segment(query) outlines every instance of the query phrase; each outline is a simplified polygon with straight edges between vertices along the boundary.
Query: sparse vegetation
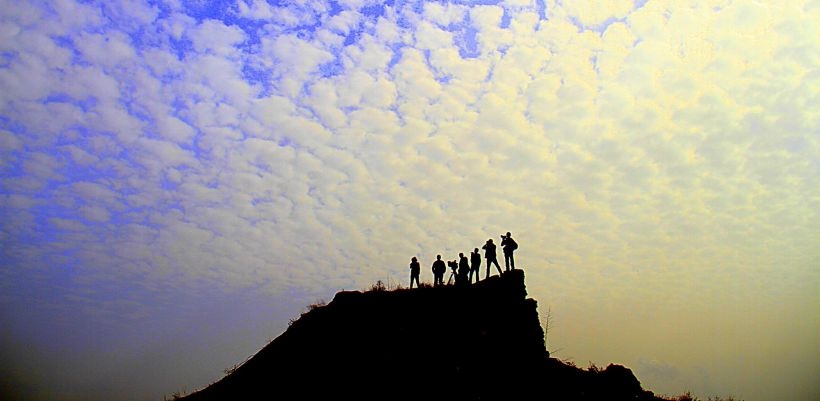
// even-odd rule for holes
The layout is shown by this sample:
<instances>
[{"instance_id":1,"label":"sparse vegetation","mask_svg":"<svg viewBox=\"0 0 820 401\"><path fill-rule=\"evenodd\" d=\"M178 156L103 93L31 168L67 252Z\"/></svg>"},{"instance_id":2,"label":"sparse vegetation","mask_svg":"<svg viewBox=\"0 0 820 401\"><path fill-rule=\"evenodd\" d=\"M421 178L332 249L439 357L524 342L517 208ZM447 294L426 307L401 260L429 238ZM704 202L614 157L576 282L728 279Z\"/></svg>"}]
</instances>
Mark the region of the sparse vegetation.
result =
<instances>
[{"instance_id":1,"label":"sparse vegetation","mask_svg":"<svg viewBox=\"0 0 820 401\"><path fill-rule=\"evenodd\" d=\"M548 355L552 354L556 351L550 351L548 344L548 337L553 324L553 318L551 313L551 309L549 306L547 310L544 314L543 312L542 320L544 336L544 346L548 353Z\"/></svg>"},{"instance_id":2,"label":"sparse vegetation","mask_svg":"<svg viewBox=\"0 0 820 401\"><path fill-rule=\"evenodd\" d=\"M416 287L411 288L409 287L405 287L402 283L395 280L390 280L389 277L386 283L382 280L378 280L367 289L366 292L379 291L396 291L413 289L420 288L433 288L434 286L430 283L426 283L422 282Z\"/></svg>"},{"instance_id":3,"label":"sparse vegetation","mask_svg":"<svg viewBox=\"0 0 820 401\"><path fill-rule=\"evenodd\" d=\"M587 369L588 372L593 373L599 373L601 372L601 368L598 367L595 363L591 362L590 362L589 366Z\"/></svg>"},{"instance_id":4,"label":"sparse vegetation","mask_svg":"<svg viewBox=\"0 0 820 401\"><path fill-rule=\"evenodd\" d=\"M229 375L233 373L238 369L241 364L236 364L232 366L223 370L223 371L225 375Z\"/></svg>"},{"instance_id":5,"label":"sparse vegetation","mask_svg":"<svg viewBox=\"0 0 820 401\"><path fill-rule=\"evenodd\" d=\"M385 284L382 280L377 280L377 282L370 287L368 291L386 291L387 289L386 285Z\"/></svg>"},{"instance_id":6,"label":"sparse vegetation","mask_svg":"<svg viewBox=\"0 0 820 401\"><path fill-rule=\"evenodd\" d=\"M675 399L672 401L694 401L694 399L689 391L679 396Z\"/></svg>"},{"instance_id":7,"label":"sparse vegetation","mask_svg":"<svg viewBox=\"0 0 820 401\"><path fill-rule=\"evenodd\" d=\"M173 393L169 396L172 398L168 398L168 396L164 396L163 399L163 401L170 401L182 399L183 395L181 392L178 391Z\"/></svg>"},{"instance_id":8,"label":"sparse vegetation","mask_svg":"<svg viewBox=\"0 0 820 401\"><path fill-rule=\"evenodd\" d=\"M681 395L674 398L668 398L669 401L744 401L742 400L736 399L732 396L726 397L715 396L715 397L710 396L705 400L700 399L692 395L692 393L687 391L687 392Z\"/></svg>"},{"instance_id":9,"label":"sparse vegetation","mask_svg":"<svg viewBox=\"0 0 820 401\"><path fill-rule=\"evenodd\" d=\"M223 370L226 376L231 374L233 373L239 368L252 358L252 354L251 356L249 356L243 361L232 366Z\"/></svg>"},{"instance_id":10,"label":"sparse vegetation","mask_svg":"<svg viewBox=\"0 0 820 401\"><path fill-rule=\"evenodd\" d=\"M321 299L315 303L309 305L308 308L309 312L311 310L313 310L324 306L328 303L323 299Z\"/></svg>"}]
</instances>

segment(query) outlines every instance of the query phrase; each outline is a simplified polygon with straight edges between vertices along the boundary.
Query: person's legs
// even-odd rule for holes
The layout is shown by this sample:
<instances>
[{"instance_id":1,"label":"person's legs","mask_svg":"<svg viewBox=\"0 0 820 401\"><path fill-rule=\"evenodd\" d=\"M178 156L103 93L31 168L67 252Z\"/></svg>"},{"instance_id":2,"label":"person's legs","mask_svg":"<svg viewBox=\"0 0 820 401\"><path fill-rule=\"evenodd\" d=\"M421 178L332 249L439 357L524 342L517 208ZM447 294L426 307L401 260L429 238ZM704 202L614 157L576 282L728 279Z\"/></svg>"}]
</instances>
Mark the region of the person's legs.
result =
<instances>
[{"instance_id":1,"label":"person's legs","mask_svg":"<svg viewBox=\"0 0 820 401\"><path fill-rule=\"evenodd\" d=\"M510 255L510 261L511 269L514 270L515 270L514 253L515 252L511 252Z\"/></svg>"},{"instance_id":2,"label":"person's legs","mask_svg":"<svg viewBox=\"0 0 820 401\"><path fill-rule=\"evenodd\" d=\"M489 277L490 272L489 272L491 264L494 264L496 268L499 273L499 275L502 274L502 271L498 262L496 258L491 258L493 259L488 259L487 276Z\"/></svg>"}]
</instances>

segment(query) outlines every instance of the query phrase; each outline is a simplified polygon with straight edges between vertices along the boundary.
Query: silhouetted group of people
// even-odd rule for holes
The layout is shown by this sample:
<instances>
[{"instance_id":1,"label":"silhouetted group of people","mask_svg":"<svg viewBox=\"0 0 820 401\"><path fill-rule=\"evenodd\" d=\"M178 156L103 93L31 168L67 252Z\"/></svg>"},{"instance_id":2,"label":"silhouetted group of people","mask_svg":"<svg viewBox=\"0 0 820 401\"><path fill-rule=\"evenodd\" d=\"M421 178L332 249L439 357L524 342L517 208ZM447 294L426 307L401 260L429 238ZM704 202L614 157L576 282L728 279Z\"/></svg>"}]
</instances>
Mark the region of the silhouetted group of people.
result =
<instances>
[{"instance_id":1,"label":"silhouetted group of people","mask_svg":"<svg viewBox=\"0 0 820 401\"><path fill-rule=\"evenodd\" d=\"M474 248L469 259L463 253L459 253L458 259L445 262L439 253L432 265L432 271L434 279L434 286L440 286L445 285L444 278L448 265L452 271L446 284L453 283L458 286L469 285L473 283L473 278L478 284L481 261L481 255L478 248ZM515 270L514 251L519 247L509 231L505 235L501 235L501 247L503 251L506 271ZM503 274L497 259L497 246L490 237L482 247L487 264L485 280L490 277L490 266L494 263L499 275ZM411 258L410 269L410 288L413 288L413 282L418 288L420 284L419 277L421 268L418 260L415 256Z\"/></svg>"}]
</instances>

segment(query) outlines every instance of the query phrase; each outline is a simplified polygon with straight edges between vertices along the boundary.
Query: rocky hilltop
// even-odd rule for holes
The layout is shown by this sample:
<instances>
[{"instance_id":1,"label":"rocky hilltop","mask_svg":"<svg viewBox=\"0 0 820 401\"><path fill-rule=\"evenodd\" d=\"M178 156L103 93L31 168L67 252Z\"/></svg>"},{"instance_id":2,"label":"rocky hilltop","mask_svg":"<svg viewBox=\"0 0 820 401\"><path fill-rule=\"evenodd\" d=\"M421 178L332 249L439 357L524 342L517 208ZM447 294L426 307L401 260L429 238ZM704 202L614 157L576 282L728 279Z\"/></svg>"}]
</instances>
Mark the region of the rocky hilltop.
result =
<instances>
[{"instance_id":1,"label":"rocky hilltop","mask_svg":"<svg viewBox=\"0 0 820 401\"><path fill-rule=\"evenodd\" d=\"M187 401L222 400L281 400L294 399L317 400L347 399L424 400L662 400L644 389L629 369L619 365L611 365L604 369L580 369L550 358L544 343L544 333L539 322L536 301L527 297L523 270L515 270L470 286L449 286L391 290L376 288L365 292L347 291L339 292L329 304L314 307L292 323L288 329L242 365L216 383L182 398Z\"/></svg>"}]
</instances>

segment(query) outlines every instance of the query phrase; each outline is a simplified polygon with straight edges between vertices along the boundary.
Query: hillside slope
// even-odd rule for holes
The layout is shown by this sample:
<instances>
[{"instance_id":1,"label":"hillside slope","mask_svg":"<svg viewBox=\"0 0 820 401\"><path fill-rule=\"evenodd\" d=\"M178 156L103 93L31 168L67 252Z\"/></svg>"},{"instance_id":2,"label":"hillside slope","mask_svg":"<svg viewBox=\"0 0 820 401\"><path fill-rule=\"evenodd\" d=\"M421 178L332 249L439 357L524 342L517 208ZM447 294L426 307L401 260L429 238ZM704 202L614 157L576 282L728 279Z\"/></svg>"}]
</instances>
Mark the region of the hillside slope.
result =
<instances>
[{"instance_id":1,"label":"hillside slope","mask_svg":"<svg viewBox=\"0 0 820 401\"><path fill-rule=\"evenodd\" d=\"M222 400L345 399L383 399L514 400L518 399L565 400L658 400L649 392L645 391L629 369L614 364L601 371L588 371L569 366L549 357L544 345L544 334L538 318L536 301L527 298L523 271L516 270L467 287L452 286L389 291L341 292L328 304L305 313L282 334L232 373L204 389L182 398L187 401Z\"/></svg>"}]
</instances>

